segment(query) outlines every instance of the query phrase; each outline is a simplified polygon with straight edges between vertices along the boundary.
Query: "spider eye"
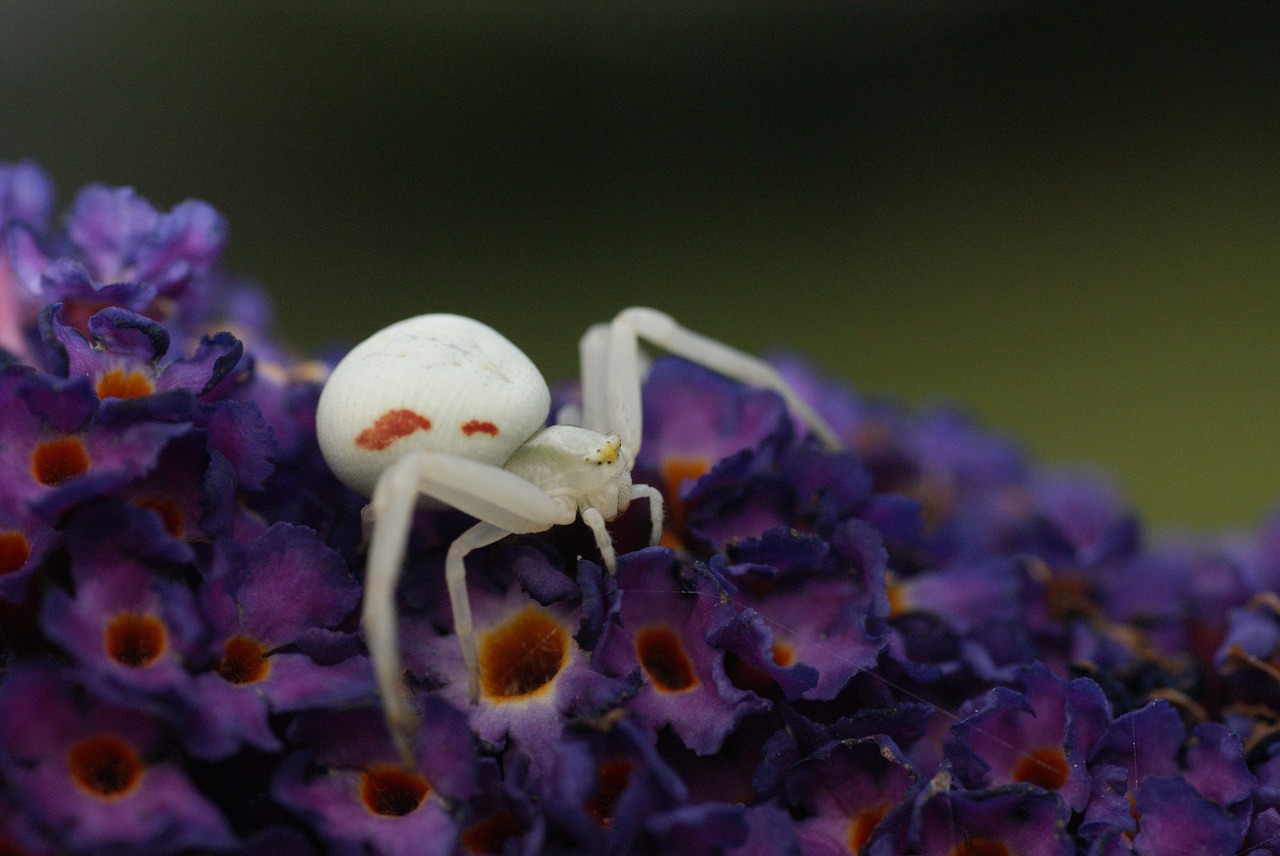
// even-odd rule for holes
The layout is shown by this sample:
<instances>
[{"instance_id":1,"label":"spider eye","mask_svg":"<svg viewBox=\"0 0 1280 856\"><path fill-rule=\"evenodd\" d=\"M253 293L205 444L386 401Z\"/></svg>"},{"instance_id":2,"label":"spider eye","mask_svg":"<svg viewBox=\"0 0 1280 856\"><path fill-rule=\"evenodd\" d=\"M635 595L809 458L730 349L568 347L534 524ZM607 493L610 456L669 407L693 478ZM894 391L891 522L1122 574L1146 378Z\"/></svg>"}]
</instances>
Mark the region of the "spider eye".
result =
<instances>
[{"instance_id":1,"label":"spider eye","mask_svg":"<svg viewBox=\"0 0 1280 856\"><path fill-rule=\"evenodd\" d=\"M617 461L621 443L620 439L616 437L609 437L606 441L604 445L591 455L587 456L585 460L590 463L594 463L598 465L607 463L611 464Z\"/></svg>"}]
</instances>

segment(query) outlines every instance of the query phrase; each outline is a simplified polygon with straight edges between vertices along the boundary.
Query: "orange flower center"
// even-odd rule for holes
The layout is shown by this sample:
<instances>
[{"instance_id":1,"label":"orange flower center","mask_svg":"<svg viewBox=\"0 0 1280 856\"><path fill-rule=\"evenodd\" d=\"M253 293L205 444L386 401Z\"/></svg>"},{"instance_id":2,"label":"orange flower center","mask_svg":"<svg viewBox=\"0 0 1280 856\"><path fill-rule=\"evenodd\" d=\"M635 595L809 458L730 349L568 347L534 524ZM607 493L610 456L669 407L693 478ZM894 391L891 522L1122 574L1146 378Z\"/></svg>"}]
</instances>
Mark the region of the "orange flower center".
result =
<instances>
[{"instance_id":1,"label":"orange flower center","mask_svg":"<svg viewBox=\"0 0 1280 856\"><path fill-rule=\"evenodd\" d=\"M141 372L135 371L126 372L119 368L115 368L100 377L95 390L100 400L110 397L125 399L145 397L153 393L153 386L149 378Z\"/></svg>"},{"instance_id":2,"label":"orange flower center","mask_svg":"<svg viewBox=\"0 0 1280 856\"><path fill-rule=\"evenodd\" d=\"M134 500L133 504L137 507L154 511L160 516L166 531L175 538L182 538L185 533L185 521L182 512L174 501L168 498L142 498Z\"/></svg>"},{"instance_id":3,"label":"orange flower center","mask_svg":"<svg viewBox=\"0 0 1280 856\"><path fill-rule=\"evenodd\" d=\"M422 776L393 765L378 765L362 771L359 788L361 800L369 811L380 816L399 817L409 814L422 804L430 790L429 783Z\"/></svg>"},{"instance_id":4,"label":"orange flower center","mask_svg":"<svg viewBox=\"0 0 1280 856\"><path fill-rule=\"evenodd\" d=\"M551 683L568 660L570 637L564 627L541 608L530 606L483 635L479 645L479 660L482 692L493 702L507 702L528 697Z\"/></svg>"},{"instance_id":5,"label":"orange flower center","mask_svg":"<svg viewBox=\"0 0 1280 856\"><path fill-rule=\"evenodd\" d=\"M848 832L848 845L851 852L856 853L866 844L877 826L889 809L889 805L873 806L860 812L851 820Z\"/></svg>"},{"instance_id":6,"label":"orange flower center","mask_svg":"<svg viewBox=\"0 0 1280 856\"><path fill-rule=\"evenodd\" d=\"M769 691L775 684L773 677L767 672L756 667L731 652L725 655L725 671L730 680L735 686L755 692L762 695ZM795 649L786 643L776 640L771 644L771 656L774 663L781 667L786 668L795 662Z\"/></svg>"},{"instance_id":7,"label":"orange flower center","mask_svg":"<svg viewBox=\"0 0 1280 856\"><path fill-rule=\"evenodd\" d=\"M154 616L126 612L115 615L108 623L104 633L105 648L110 657L121 664L131 667L143 667L151 665L161 656L167 645L167 632L164 623Z\"/></svg>"},{"instance_id":8,"label":"orange flower center","mask_svg":"<svg viewBox=\"0 0 1280 856\"><path fill-rule=\"evenodd\" d=\"M698 479L711 469L709 462L701 458L669 457L660 464L663 484L662 491L666 507L666 517L663 540L663 545L675 548L680 547L679 538L686 524L686 509L679 493L685 482Z\"/></svg>"},{"instance_id":9,"label":"orange flower center","mask_svg":"<svg viewBox=\"0 0 1280 856\"><path fill-rule=\"evenodd\" d=\"M1049 790L1058 790L1068 781L1069 771L1063 748L1055 746L1043 746L1022 754L1012 771L1012 776L1015 781L1033 784Z\"/></svg>"},{"instance_id":10,"label":"orange flower center","mask_svg":"<svg viewBox=\"0 0 1280 856\"><path fill-rule=\"evenodd\" d=\"M67 755L67 764L74 782L83 790L95 796L106 799L123 797L135 788L140 780L144 769L142 762L135 750L123 740L113 735L101 735L83 739L72 745Z\"/></svg>"},{"instance_id":11,"label":"orange flower center","mask_svg":"<svg viewBox=\"0 0 1280 856\"><path fill-rule=\"evenodd\" d=\"M62 482L87 472L90 466L90 459L83 443L78 437L66 437L55 440L46 441L37 445L32 454L32 472L38 482L47 486L56 486Z\"/></svg>"},{"instance_id":12,"label":"orange flower center","mask_svg":"<svg viewBox=\"0 0 1280 856\"><path fill-rule=\"evenodd\" d=\"M635 636L635 649L640 663L656 689L663 692L676 693L693 689L698 683L693 664L685 650L677 633L666 625L653 625L641 629Z\"/></svg>"},{"instance_id":13,"label":"orange flower center","mask_svg":"<svg viewBox=\"0 0 1280 856\"><path fill-rule=\"evenodd\" d=\"M524 830L513 815L506 811L498 811L471 824L462 834L460 839L466 853L485 854L502 854L507 841L520 835Z\"/></svg>"},{"instance_id":14,"label":"orange flower center","mask_svg":"<svg viewBox=\"0 0 1280 856\"><path fill-rule=\"evenodd\" d=\"M236 635L227 640L224 644L223 656L218 660L215 670L223 679L233 684L247 684L256 682L265 678L269 672L270 666L265 647L258 641L244 635Z\"/></svg>"},{"instance_id":15,"label":"orange flower center","mask_svg":"<svg viewBox=\"0 0 1280 856\"><path fill-rule=\"evenodd\" d=\"M26 538L21 532L14 530L0 532L0 576L16 572L24 566L30 554L30 546Z\"/></svg>"},{"instance_id":16,"label":"orange flower center","mask_svg":"<svg viewBox=\"0 0 1280 856\"><path fill-rule=\"evenodd\" d=\"M1003 841L991 839L974 838L957 845L950 851L949 856L1010 856L1009 846Z\"/></svg>"},{"instance_id":17,"label":"orange flower center","mask_svg":"<svg viewBox=\"0 0 1280 856\"><path fill-rule=\"evenodd\" d=\"M635 765L628 759L617 759L601 764L597 771L597 785L595 791L585 804L585 808L588 814L601 825L608 826L612 824L616 805L627 785Z\"/></svg>"}]
</instances>

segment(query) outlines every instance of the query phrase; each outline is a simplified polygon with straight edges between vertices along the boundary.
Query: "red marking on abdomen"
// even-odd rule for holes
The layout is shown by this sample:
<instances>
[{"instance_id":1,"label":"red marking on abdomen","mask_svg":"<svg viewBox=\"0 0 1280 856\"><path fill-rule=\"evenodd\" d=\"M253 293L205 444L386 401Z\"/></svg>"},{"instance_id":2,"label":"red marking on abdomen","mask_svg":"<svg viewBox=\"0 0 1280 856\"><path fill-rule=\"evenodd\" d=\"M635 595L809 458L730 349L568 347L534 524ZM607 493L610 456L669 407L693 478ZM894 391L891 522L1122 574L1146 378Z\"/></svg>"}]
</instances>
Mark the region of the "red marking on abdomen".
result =
<instances>
[{"instance_id":1,"label":"red marking on abdomen","mask_svg":"<svg viewBox=\"0 0 1280 856\"><path fill-rule=\"evenodd\" d=\"M355 439L355 444L362 448L373 451L383 450L399 439L420 430L430 430L431 424L428 419L413 411L406 409L389 410L381 416L369 427L363 430Z\"/></svg>"},{"instance_id":2,"label":"red marking on abdomen","mask_svg":"<svg viewBox=\"0 0 1280 856\"><path fill-rule=\"evenodd\" d=\"M463 433L469 437L477 433L484 433L495 437L499 432L498 427L493 423L489 421L471 420L461 426Z\"/></svg>"}]
</instances>

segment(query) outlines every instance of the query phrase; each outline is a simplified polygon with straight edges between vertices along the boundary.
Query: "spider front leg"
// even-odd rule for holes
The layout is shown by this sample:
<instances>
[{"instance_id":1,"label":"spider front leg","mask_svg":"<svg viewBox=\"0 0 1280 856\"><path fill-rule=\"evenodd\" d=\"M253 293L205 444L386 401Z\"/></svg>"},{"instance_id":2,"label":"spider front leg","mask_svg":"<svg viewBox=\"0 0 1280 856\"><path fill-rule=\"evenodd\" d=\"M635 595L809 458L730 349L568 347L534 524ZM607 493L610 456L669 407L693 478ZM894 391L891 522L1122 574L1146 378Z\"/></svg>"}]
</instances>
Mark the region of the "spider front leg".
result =
<instances>
[{"instance_id":1,"label":"spider front leg","mask_svg":"<svg viewBox=\"0 0 1280 856\"><path fill-rule=\"evenodd\" d=\"M577 509L572 504L550 496L535 485L503 469L463 457L418 450L395 462L380 475L372 499L373 532L367 561L362 621L387 724L402 758L409 762L411 743L419 722L403 686L395 593L402 571L413 512L420 495L426 495L478 518L481 522L462 534L451 546L446 559L446 576L455 626L467 671L470 698L474 703L479 697L479 670L465 578L465 558L468 553L511 534L543 531L555 525L572 522Z\"/></svg>"},{"instance_id":2,"label":"spider front leg","mask_svg":"<svg viewBox=\"0 0 1280 856\"><path fill-rule=\"evenodd\" d=\"M643 340L737 381L773 390L782 396L791 412L801 419L826 447L835 450L844 446L835 432L819 414L799 396L772 366L763 360L683 327L665 313L642 307L623 309L605 329L598 325L590 329L580 345L584 361L583 412L588 429L616 432L635 456L639 453L643 420L640 389L643 371L638 341Z\"/></svg>"},{"instance_id":3,"label":"spider front leg","mask_svg":"<svg viewBox=\"0 0 1280 856\"><path fill-rule=\"evenodd\" d=\"M616 551L604 517L598 509L587 507L581 510L582 521L591 529L605 567L611 573L616 573L617 567ZM650 518L651 532L649 546L657 545L662 538L664 515L664 500L659 490L644 484L632 484L629 490L630 500L647 499Z\"/></svg>"},{"instance_id":4,"label":"spider front leg","mask_svg":"<svg viewBox=\"0 0 1280 856\"><path fill-rule=\"evenodd\" d=\"M651 528L650 546L656 546L662 539L665 509L663 496L658 489L644 484L632 484L631 499L647 498L649 505Z\"/></svg>"}]
</instances>

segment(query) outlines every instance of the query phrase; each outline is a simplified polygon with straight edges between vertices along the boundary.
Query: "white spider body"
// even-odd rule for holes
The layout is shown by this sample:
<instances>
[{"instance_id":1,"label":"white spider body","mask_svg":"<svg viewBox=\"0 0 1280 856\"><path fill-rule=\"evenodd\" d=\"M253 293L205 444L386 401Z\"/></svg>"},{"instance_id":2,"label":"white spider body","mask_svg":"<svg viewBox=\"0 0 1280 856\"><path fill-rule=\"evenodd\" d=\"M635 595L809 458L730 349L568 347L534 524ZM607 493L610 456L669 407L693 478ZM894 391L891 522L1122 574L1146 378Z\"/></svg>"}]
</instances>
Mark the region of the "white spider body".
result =
<instances>
[{"instance_id":1,"label":"white spider body","mask_svg":"<svg viewBox=\"0 0 1280 856\"><path fill-rule=\"evenodd\" d=\"M317 412L317 437L327 462L341 480L363 496L371 496L379 476L394 461L415 450L432 450L500 466L547 420L551 400L545 380L527 356L503 336L482 323L458 315L434 314L407 319L385 328L354 348L333 371L323 390Z\"/></svg>"},{"instance_id":2,"label":"white spider body","mask_svg":"<svg viewBox=\"0 0 1280 856\"><path fill-rule=\"evenodd\" d=\"M477 321L454 315L423 315L389 326L352 350L333 371L317 404L317 437L326 460L342 481L371 500L364 517L372 529L365 578L363 624L386 716L394 739L406 760L417 719L403 688L395 599L414 507L422 501L452 506L479 519L453 542L446 557L445 576L473 702L479 700L479 666L465 579L465 555L514 533L532 533L581 520L591 529L606 569L616 570L616 555L606 525L638 498L648 499L653 544L662 532L662 496L654 487L633 484L630 474L641 445L641 338L737 380L773 389L826 446L838 449L840 442L826 423L764 361L683 328L663 312L637 307L622 311L611 323L592 326L581 339L583 426L546 426L550 399L545 381L527 357L501 335Z\"/></svg>"},{"instance_id":3,"label":"white spider body","mask_svg":"<svg viewBox=\"0 0 1280 856\"><path fill-rule=\"evenodd\" d=\"M607 520L612 520L629 506L631 495L631 471L633 463L629 451L622 448L620 439L587 429L558 424L537 432L509 458L504 468L539 487L551 497L571 499L575 513L594 508Z\"/></svg>"}]
</instances>

